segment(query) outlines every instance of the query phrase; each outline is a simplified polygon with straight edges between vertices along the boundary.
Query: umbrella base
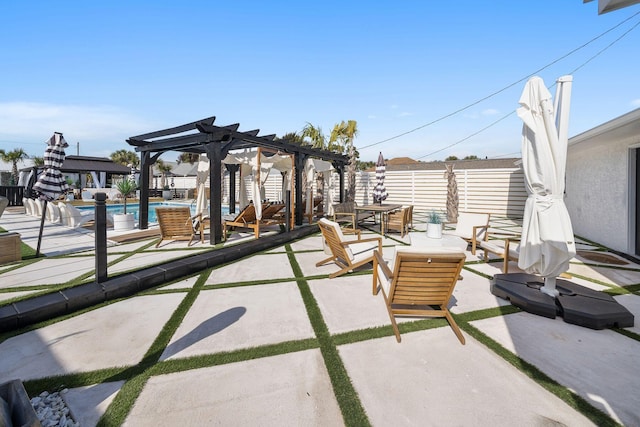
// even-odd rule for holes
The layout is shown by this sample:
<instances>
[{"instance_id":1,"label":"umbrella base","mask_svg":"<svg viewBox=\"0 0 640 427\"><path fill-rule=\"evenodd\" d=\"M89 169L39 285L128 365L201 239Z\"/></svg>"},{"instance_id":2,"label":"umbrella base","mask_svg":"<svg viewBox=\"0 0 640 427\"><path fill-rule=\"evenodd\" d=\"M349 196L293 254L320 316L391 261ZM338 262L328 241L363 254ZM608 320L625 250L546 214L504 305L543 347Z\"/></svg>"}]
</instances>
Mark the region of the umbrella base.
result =
<instances>
[{"instance_id":1,"label":"umbrella base","mask_svg":"<svg viewBox=\"0 0 640 427\"><path fill-rule=\"evenodd\" d=\"M550 318L562 316L565 322L598 330L613 327L621 328L634 326L634 315L623 306L618 303L614 298L607 294L593 290L566 280L557 279L557 288L560 294L556 299L541 292L540 288L544 285L544 280L539 276L521 273L495 275L491 284L491 293L510 302L514 305L530 313Z\"/></svg>"}]
</instances>

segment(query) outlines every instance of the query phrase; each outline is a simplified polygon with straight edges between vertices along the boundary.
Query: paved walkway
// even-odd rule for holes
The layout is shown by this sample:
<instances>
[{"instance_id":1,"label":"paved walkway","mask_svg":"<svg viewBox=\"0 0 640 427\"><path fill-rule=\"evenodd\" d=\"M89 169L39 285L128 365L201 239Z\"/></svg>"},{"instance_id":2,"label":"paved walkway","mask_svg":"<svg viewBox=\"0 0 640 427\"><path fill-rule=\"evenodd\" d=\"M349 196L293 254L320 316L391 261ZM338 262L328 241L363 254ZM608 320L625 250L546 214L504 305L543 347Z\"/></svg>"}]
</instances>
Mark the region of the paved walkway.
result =
<instances>
[{"instance_id":1,"label":"paved walkway","mask_svg":"<svg viewBox=\"0 0 640 427\"><path fill-rule=\"evenodd\" d=\"M450 304L467 340L463 347L445 322L403 320L400 324L415 331L404 331L400 345L395 341L381 295L372 296L370 268L334 279L327 279L336 266L314 267L324 255L318 234L214 269L202 271L152 290L26 330L0 335L0 383L19 377L31 392L39 393L43 383L70 390L64 395L75 419L83 426L94 426L101 418L105 425L153 426L172 425L408 425L601 425L616 422L630 426L640 426L639 326L628 328L626 335L612 330L592 330L519 311L489 292L490 276L500 272L501 263L478 263L479 257L467 253L467 263ZM0 266L0 305L56 286L90 280L94 265L91 232L78 232L52 226L46 229L42 251L48 257L19 267ZM109 273L125 271L210 249L208 245L173 242L155 250L152 239L109 247ZM596 263L577 256L571 266L572 281L599 290L640 284L640 266L623 260L624 265ZM0 220L2 228L19 232L33 248L32 223L24 214L5 213ZM640 299L637 291L615 297L638 318ZM584 417L580 403L600 409L606 416L600 419ZM389 257L395 244L410 243L411 235L401 239L385 239L385 257ZM515 262L509 268L518 272Z\"/></svg>"}]
</instances>

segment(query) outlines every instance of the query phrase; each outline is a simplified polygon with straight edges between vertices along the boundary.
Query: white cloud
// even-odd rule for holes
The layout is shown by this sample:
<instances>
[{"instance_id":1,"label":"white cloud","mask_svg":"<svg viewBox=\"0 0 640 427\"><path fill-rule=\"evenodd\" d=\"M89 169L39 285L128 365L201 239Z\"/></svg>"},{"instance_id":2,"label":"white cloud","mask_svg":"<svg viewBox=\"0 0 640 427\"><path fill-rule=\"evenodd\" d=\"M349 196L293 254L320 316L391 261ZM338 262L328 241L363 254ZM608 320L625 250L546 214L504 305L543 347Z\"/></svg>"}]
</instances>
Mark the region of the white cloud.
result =
<instances>
[{"instance_id":1,"label":"white cloud","mask_svg":"<svg viewBox=\"0 0 640 427\"><path fill-rule=\"evenodd\" d=\"M82 155L103 155L127 146L125 139L147 129L154 129L154 125L127 112L112 106L97 106L63 105L23 102L0 103L0 140L6 140L30 143L37 141L46 141L54 131L62 132L70 144L77 142L95 147L96 153L83 150Z\"/></svg>"},{"instance_id":2,"label":"white cloud","mask_svg":"<svg viewBox=\"0 0 640 427\"><path fill-rule=\"evenodd\" d=\"M632 100L630 104L631 104L632 107L640 107L640 99L634 99L636 100Z\"/></svg>"},{"instance_id":3,"label":"white cloud","mask_svg":"<svg viewBox=\"0 0 640 427\"><path fill-rule=\"evenodd\" d=\"M412 113L408 112L402 112L398 114L397 117L404 117L413 115Z\"/></svg>"},{"instance_id":4,"label":"white cloud","mask_svg":"<svg viewBox=\"0 0 640 427\"><path fill-rule=\"evenodd\" d=\"M495 109L484 109L481 114L485 116L491 116L499 114L499 111Z\"/></svg>"}]
</instances>

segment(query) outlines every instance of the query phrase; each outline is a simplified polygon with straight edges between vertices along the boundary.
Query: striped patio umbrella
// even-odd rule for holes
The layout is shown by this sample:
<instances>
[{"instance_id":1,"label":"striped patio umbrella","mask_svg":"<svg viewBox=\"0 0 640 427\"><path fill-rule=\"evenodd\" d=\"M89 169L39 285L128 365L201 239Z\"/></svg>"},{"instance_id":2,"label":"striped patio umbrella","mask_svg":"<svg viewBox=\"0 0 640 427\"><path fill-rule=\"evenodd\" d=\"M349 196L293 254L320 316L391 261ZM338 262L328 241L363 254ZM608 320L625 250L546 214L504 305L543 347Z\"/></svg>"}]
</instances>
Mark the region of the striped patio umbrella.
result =
<instances>
[{"instance_id":1,"label":"striped patio umbrella","mask_svg":"<svg viewBox=\"0 0 640 427\"><path fill-rule=\"evenodd\" d=\"M380 151L376 166L376 177L377 183L373 191L373 196L374 202L382 203L388 196L388 194L384 184L386 165L382 154Z\"/></svg>"},{"instance_id":2,"label":"striped patio umbrella","mask_svg":"<svg viewBox=\"0 0 640 427\"><path fill-rule=\"evenodd\" d=\"M60 170L65 160L65 149L68 145L64 139L62 133L56 132L47 142L47 147L44 154L44 171L38 178L36 183L34 184L33 189L44 203L37 248L35 256L39 256L45 216L46 216L46 203L56 199L61 195L68 191L69 187Z\"/></svg>"}]
</instances>

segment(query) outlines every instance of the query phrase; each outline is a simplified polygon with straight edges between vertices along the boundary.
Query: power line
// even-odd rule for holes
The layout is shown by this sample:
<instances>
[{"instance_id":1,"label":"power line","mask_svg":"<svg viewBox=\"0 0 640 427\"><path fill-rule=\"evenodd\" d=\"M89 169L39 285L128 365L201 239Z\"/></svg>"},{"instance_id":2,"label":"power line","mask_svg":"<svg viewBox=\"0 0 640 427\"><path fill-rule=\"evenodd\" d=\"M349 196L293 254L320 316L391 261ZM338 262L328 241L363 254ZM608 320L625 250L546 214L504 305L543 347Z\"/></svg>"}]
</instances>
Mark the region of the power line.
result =
<instances>
[{"instance_id":1,"label":"power line","mask_svg":"<svg viewBox=\"0 0 640 427\"><path fill-rule=\"evenodd\" d=\"M418 159L425 158L445 150L461 143L479 134L492 127L501 121L512 115L517 110L514 110L478 131L475 132L470 135L459 140L443 148L422 156L416 158ZM587 64L607 50L638 26L640 25L640 20L638 22L616 39L588 59L569 73L573 75ZM557 82L555 82L549 87L551 88L555 86Z\"/></svg>"},{"instance_id":2,"label":"power line","mask_svg":"<svg viewBox=\"0 0 640 427\"><path fill-rule=\"evenodd\" d=\"M424 128L432 125L468 109L509 89L514 86L521 83L531 77L584 48L635 17L640 14L640 11L625 19L619 23L580 46L576 48L520 79L488 95L465 106L418 127L389 138L358 148L359 151L396 139ZM585 65L608 49L624 37L639 25L639 20L636 24L608 45L586 61L569 74L573 74ZM444 148L418 158L423 158L444 150L460 143L476 135L489 128L511 115L514 111L510 113L482 129Z\"/></svg>"},{"instance_id":3,"label":"power line","mask_svg":"<svg viewBox=\"0 0 640 427\"><path fill-rule=\"evenodd\" d=\"M428 157L435 154L445 150L461 143L473 137L495 125L510 116L516 112L514 110L495 121L483 128L449 145L430 153L423 156L418 157L415 159L421 159L425 157Z\"/></svg>"}]
</instances>

